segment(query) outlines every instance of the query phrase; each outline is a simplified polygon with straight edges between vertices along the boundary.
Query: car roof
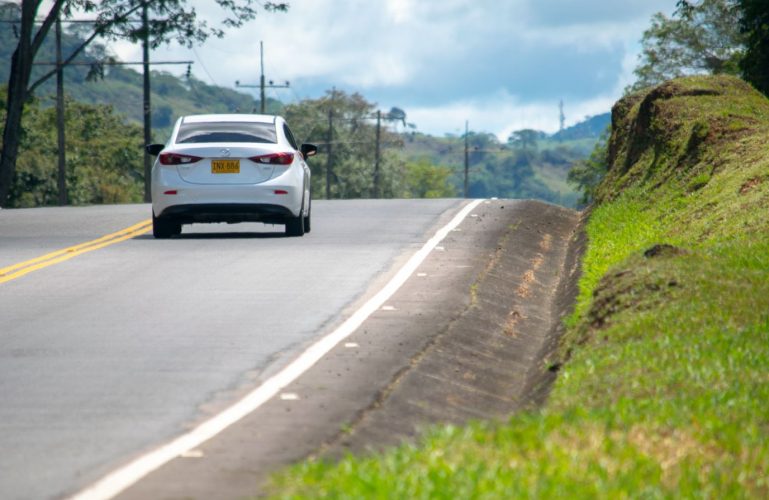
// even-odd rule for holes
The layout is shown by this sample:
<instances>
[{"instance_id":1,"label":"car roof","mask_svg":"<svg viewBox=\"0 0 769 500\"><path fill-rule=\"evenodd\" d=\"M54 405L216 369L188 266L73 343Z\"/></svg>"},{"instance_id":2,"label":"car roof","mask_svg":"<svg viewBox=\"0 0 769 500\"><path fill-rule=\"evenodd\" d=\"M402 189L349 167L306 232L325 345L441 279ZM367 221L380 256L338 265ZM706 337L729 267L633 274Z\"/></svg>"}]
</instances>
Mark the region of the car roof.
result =
<instances>
[{"instance_id":1,"label":"car roof","mask_svg":"<svg viewBox=\"0 0 769 500\"><path fill-rule=\"evenodd\" d=\"M262 123L275 123L278 117L274 115L246 114L201 114L199 115L194 115L184 116L182 120L185 123L196 123L219 122L239 122Z\"/></svg>"}]
</instances>

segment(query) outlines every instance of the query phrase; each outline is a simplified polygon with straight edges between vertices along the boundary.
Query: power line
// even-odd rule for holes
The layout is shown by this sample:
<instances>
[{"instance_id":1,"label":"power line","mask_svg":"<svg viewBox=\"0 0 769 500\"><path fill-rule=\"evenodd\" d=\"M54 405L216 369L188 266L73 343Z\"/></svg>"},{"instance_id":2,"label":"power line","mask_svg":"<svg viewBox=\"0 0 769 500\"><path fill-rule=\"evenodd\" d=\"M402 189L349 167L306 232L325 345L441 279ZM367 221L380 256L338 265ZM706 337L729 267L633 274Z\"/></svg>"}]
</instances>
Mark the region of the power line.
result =
<instances>
[{"instance_id":1,"label":"power line","mask_svg":"<svg viewBox=\"0 0 769 500\"><path fill-rule=\"evenodd\" d=\"M469 177L469 122L467 119L465 125L464 150L464 198L468 198L469 188L468 189Z\"/></svg>"},{"instance_id":2,"label":"power line","mask_svg":"<svg viewBox=\"0 0 769 500\"><path fill-rule=\"evenodd\" d=\"M105 60L103 61L94 61L90 62L86 61L74 61L65 65L68 66L86 66L101 65L110 66L133 65L143 65L144 61L136 61L130 62ZM178 65L183 64L190 65L195 63L191 60L183 60L181 61L156 61L150 62L150 65ZM58 62L34 62L33 65L43 65L56 66Z\"/></svg>"},{"instance_id":3,"label":"power line","mask_svg":"<svg viewBox=\"0 0 769 500\"><path fill-rule=\"evenodd\" d=\"M204 71L208 76L212 83L216 86L218 86L217 82L215 80L202 61L194 46L192 47L191 47L194 54Z\"/></svg>"},{"instance_id":4,"label":"power line","mask_svg":"<svg viewBox=\"0 0 769 500\"><path fill-rule=\"evenodd\" d=\"M59 15L57 15L55 26L56 66L56 80L57 96L56 100L57 142L58 151L57 178L58 201L60 206L65 206L67 202L66 169L65 136L64 97L64 83L62 61L62 37L61 20Z\"/></svg>"},{"instance_id":5,"label":"power line","mask_svg":"<svg viewBox=\"0 0 769 500\"><path fill-rule=\"evenodd\" d=\"M328 139L327 152L326 175L326 199L330 199L331 190L332 166L333 162L332 158L333 152L333 128L334 106L334 101L336 97L336 91L335 87L332 87L331 99L329 104L328 113Z\"/></svg>"},{"instance_id":6,"label":"power line","mask_svg":"<svg viewBox=\"0 0 769 500\"><path fill-rule=\"evenodd\" d=\"M264 51L263 42L260 40L260 81L259 85L247 84L242 84L238 81L235 82L236 87L245 88L260 88L260 106L261 114L265 114L265 100L266 102L265 91L266 88L289 88L291 84L287 81L283 84L275 84L271 79L268 85L265 81L264 66Z\"/></svg>"}]
</instances>

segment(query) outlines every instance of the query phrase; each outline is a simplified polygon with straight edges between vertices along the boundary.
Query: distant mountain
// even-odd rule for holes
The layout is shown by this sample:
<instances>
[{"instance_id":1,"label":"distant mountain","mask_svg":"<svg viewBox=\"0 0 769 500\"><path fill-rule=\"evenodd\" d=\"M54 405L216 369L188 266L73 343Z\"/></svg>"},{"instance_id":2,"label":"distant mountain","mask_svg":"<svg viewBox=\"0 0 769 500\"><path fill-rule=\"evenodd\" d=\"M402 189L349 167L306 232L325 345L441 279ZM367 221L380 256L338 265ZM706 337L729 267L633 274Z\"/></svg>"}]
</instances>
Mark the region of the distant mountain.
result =
<instances>
[{"instance_id":1,"label":"distant mountain","mask_svg":"<svg viewBox=\"0 0 769 500\"><path fill-rule=\"evenodd\" d=\"M590 117L585 120L573 126L553 134L552 138L561 141L568 140L591 139L598 139L611 123L611 113L605 113Z\"/></svg>"}]
</instances>

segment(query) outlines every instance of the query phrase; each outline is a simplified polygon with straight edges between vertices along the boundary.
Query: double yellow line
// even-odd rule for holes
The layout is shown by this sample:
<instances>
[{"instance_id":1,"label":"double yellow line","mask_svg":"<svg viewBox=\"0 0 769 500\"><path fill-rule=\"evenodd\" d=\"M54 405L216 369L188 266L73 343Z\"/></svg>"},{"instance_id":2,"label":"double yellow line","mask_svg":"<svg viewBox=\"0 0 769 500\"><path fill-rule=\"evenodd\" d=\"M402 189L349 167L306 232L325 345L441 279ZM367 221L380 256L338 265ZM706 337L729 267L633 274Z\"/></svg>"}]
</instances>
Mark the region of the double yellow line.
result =
<instances>
[{"instance_id":1,"label":"double yellow line","mask_svg":"<svg viewBox=\"0 0 769 500\"><path fill-rule=\"evenodd\" d=\"M0 269L0 284L13 280L30 273L70 259L82 254L92 251L123 241L148 232L152 226L152 220L146 220L124 229L104 236L94 240L59 250L22 262L9 266Z\"/></svg>"}]
</instances>

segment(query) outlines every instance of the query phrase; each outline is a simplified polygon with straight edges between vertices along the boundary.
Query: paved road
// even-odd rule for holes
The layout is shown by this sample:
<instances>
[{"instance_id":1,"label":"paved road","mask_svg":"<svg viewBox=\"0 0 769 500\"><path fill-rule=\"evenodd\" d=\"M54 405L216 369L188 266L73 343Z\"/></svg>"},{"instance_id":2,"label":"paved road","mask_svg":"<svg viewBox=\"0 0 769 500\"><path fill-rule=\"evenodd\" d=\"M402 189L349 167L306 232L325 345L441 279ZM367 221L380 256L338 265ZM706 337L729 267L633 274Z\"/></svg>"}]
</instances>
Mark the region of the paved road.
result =
<instances>
[{"instance_id":1,"label":"paved road","mask_svg":"<svg viewBox=\"0 0 769 500\"><path fill-rule=\"evenodd\" d=\"M313 206L313 232L303 238L282 238L282 226L244 225L198 225L186 228L182 238L160 241L145 234L0 284L0 479L0 499L53 498L76 492L133 456L175 436L209 416L287 362L292 353L338 323L349 309L431 236L436 228L461 208L461 200L315 202ZM146 205L0 211L0 268L113 232L146 219L150 209Z\"/></svg>"}]
</instances>

